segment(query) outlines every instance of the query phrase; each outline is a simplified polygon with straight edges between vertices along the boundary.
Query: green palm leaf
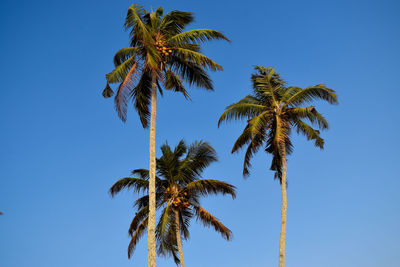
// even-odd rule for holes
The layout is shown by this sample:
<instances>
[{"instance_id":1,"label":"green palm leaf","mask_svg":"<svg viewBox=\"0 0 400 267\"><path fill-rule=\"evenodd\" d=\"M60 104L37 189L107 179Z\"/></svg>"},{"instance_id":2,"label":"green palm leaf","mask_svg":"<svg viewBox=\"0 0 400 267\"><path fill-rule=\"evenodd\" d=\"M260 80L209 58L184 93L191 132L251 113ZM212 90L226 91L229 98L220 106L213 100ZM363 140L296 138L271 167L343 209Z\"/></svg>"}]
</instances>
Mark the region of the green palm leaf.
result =
<instances>
[{"instance_id":1,"label":"green palm leaf","mask_svg":"<svg viewBox=\"0 0 400 267\"><path fill-rule=\"evenodd\" d=\"M177 45L184 44L189 42L200 43L217 39L225 40L229 42L231 41L221 33L217 31L208 29L195 29L197 30L192 30L180 33L175 35L169 39L169 42L172 46Z\"/></svg>"},{"instance_id":2,"label":"green palm leaf","mask_svg":"<svg viewBox=\"0 0 400 267\"><path fill-rule=\"evenodd\" d=\"M186 190L191 193L191 192L195 192L200 194L206 196L210 194L216 194L220 193L224 195L229 194L234 198L236 197L235 188L233 185L217 180L209 179L200 179L202 180L198 180L188 183L186 186Z\"/></svg>"}]
</instances>

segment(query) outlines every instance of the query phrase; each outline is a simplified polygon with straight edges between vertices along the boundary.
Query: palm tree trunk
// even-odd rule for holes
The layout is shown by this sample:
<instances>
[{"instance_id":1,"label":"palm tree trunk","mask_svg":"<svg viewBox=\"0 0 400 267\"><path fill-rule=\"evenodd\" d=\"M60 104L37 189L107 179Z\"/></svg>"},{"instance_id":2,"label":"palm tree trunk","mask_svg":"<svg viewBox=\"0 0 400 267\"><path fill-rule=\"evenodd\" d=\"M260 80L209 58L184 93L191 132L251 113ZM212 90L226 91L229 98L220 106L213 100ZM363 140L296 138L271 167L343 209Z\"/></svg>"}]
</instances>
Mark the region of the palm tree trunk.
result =
<instances>
[{"instance_id":1,"label":"palm tree trunk","mask_svg":"<svg viewBox=\"0 0 400 267\"><path fill-rule=\"evenodd\" d=\"M284 267L285 265L285 247L286 229L286 225L287 217L286 219L287 209L287 199L286 184L287 186L286 177L287 168L286 163L286 151L285 144L283 144L283 148L281 149L282 153L281 157L282 163L282 200L281 221L281 229L280 238L279 259L279 267Z\"/></svg>"},{"instance_id":2,"label":"palm tree trunk","mask_svg":"<svg viewBox=\"0 0 400 267\"><path fill-rule=\"evenodd\" d=\"M150 135L150 154L149 181L149 207L148 230L148 267L156 267L156 257L155 234L155 221L156 209L155 202L156 198L155 193L155 180L156 158L155 148L156 124L157 96L157 91L156 76L153 71L152 78L152 85L151 108Z\"/></svg>"},{"instance_id":3,"label":"palm tree trunk","mask_svg":"<svg viewBox=\"0 0 400 267\"><path fill-rule=\"evenodd\" d=\"M175 210L175 217L176 231L176 235L178 247L180 259L180 266L183 267L185 266L184 262L184 258L182 246L181 239L180 231L180 227L179 214L177 210Z\"/></svg>"}]
</instances>

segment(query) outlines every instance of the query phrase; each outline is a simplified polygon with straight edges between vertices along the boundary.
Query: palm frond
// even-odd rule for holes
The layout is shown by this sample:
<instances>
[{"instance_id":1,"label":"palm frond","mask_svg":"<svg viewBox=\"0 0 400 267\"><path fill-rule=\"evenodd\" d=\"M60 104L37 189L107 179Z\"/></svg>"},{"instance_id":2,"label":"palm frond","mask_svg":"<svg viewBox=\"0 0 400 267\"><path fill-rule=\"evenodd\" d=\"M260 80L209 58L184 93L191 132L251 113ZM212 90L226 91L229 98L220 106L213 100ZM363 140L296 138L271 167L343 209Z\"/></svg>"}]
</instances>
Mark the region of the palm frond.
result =
<instances>
[{"instance_id":1,"label":"palm frond","mask_svg":"<svg viewBox=\"0 0 400 267\"><path fill-rule=\"evenodd\" d=\"M202 68L203 67L195 62L188 61L183 57L173 56L171 64L175 72L180 73L186 82L188 82L190 86L195 85L198 87L203 88L209 90L213 90L213 85L211 80L209 76L206 71Z\"/></svg>"},{"instance_id":2,"label":"palm frond","mask_svg":"<svg viewBox=\"0 0 400 267\"><path fill-rule=\"evenodd\" d=\"M164 209L157 225L156 229L157 249L157 253L164 256L172 256L176 264L179 264L180 261L178 255L178 249L176 235L174 222L175 220L175 216L171 209L167 205L168 210Z\"/></svg>"},{"instance_id":3,"label":"palm frond","mask_svg":"<svg viewBox=\"0 0 400 267\"><path fill-rule=\"evenodd\" d=\"M137 243L142 235L143 235L144 231L147 227L148 221L148 216L147 216L138 227L134 233L133 234L130 242L128 248L128 258L131 258Z\"/></svg>"},{"instance_id":4,"label":"palm frond","mask_svg":"<svg viewBox=\"0 0 400 267\"><path fill-rule=\"evenodd\" d=\"M137 212L130 225L128 232L131 237L135 234L134 233L138 228L143 221L144 220L147 218L149 210L149 207L147 206L145 207L144 207L140 210Z\"/></svg>"},{"instance_id":5,"label":"palm frond","mask_svg":"<svg viewBox=\"0 0 400 267\"><path fill-rule=\"evenodd\" d=\"M205 68L207 68L213 71L223 70L222 66L221 66L209 58L198 52L191 51L191 50L178 47L174 47L175 52L185 60L188 60L197 64Z\"/></svg>"},{"instance_id":6,"label":"palm frond","mask_svg":"<svg viewBox=\"0 0 400 267\"><path fill-rule=\"evenodd\" d=\"M173 91L182 93L183 94L185 98L190 100L190 97L183 84L183 78L179 76L180 75L171 71L166 71L165 74L165 81L164 86L165 84L165 89L169 90L173 90Z\"/></svg>"},{"instance_id":7,"label":"palm frond","mask_svg":"<svg viewBox=\"0 0 400 267\"><path fill-rule=\"evenodd\" d=\"M148 180L149 178L149 170L145 169L136 169L132 171L131 174L136 176L136 175L143 179Z\"/></svg>"},{"instance_id":8,"label":"palm frond","mask_svg":"<svg viewBox=\"0 0 400 267\"><path fill-rule=\"evenodd\" d=\"M134 202L133 206L137 208L139 210L143 209L144 207L149 206L149 196L147 195L140 197Z\"/></svg>"},{"instance_id":9,"label":"palm frond","mask_svg":"<svg viewBox=\"0 0 400 267\"><path fill-rule=\"evenodd\" d=\"M151 100L152 80L150 72L142 72L141 78L130 94L132 98L134 103L134 107L138 114L143 127L143 128L147 128L150 117L150 108ZM123 116L126 120L126 105L121 112L124 116Z\"/></svg>"},{"instance_id":10,"label":"palm frond","mask_svg":"<svg viewBox=\"0 0 400 267\"><path fill-rule=\"evenodd\" d=\"M181 236L182 236L184 240L190 238L189 225L190 227L190 220L193 216L193 213L188 208L184 208L179 211L180 229Z\"/></svg>"},{"instance_id":11,"label":"palm frond","mask_svg":"<svg viewBox=\"0 0 400 267\"><path fill-rule=\"evenodd\" d=\"M122 63L120 65L116 66L114 70L106 75L106 78L109 83L120 83L124 82L125 78L134 72L136 68L137 64L136 58L134 57L130 57Z\"/></svg>"},{"instance_id":12,"label":"palm frond","mask_svg":"<svg viewBox=\"0 0 400 267\"><path fill-rule=\"evenodd\" d=\"M109 83L107 83L105 88L102 93L103 97L106 98L112 97L114 93L112 89L109 85Z\"/></svg>"},{"instance_id":13,"label":"palm frond","mask_svg":"<svg viewBox=\"0 0 400 267\"><path fill-rule=\"evenodd\" d=\"M261 103L251 96L247 96L241 100L237 103L228 106L220 117L219 121L218 122L218 127L224 121L228 121L234 119L234 120L247 119L260 115L261 113L266 111L266 107Z\"/></svg>"},{"instance_id":14,"label":"palm frond","mask_svg":"<svg viewBox=\"0 0 400 267\"><path fill-rule=\"evenodd\" d=\"M266 111L254 117L249 120L244 131L243 132L239 137L235 143L232 149L232 153L236 152L237 151L244 145L251 141L259 139L259 141L263 141L262 137L267 129L269 128L270 120L269 111ZM253 145L254 146L255 142Z\"/></svg>"},{"instance_id":15,"label":"palm frond","mask_svg":"<svg viewBox=\"0 0 400 267\"><path fill-rule=\"evenodd\" d=\"M195 29L197 30L192 30L183 32L175 35L168 40L169 44L174 45L180 46L181 44L190 43L202 43L207 41L216 40L225 40L229 42L231 41L225 36L221 33L217 31L208 29Z\"/></svg>"},{"instance_id":16,"label":"palm frond","mask_svg":"<svg viewBox=\"0 0 400 267\"><path fill-rule=\"evenodd\" d=\"M128 178L123 178L119 180L111 187L109 191L112 197L113 197L122 190L126 188L127 189L133 189L136 193L140 193L141 191L145 192L144 191L148 190L148 184L149 184L148 180L143 179L139 178L134 178L126 177Z\"/></svg>"},{"instance_id":17,"label":"palm frond","mask_svg":"<svg viewBox=\"0 0 400 267\"><path fill-rule=\"evenodd\" d=\"M169 229L173 223L174 219L173 217L173 213L169 204L162 210L162 212L160 216L159 221L156 228L156 236L157 240L161 241L161 240L165 239L165 238L168 234Z\"/></svg>"},{"instance_id":18,"label":"palm frond","mask_svg":"<svg viewBox=\"0 0 400 267\"><path fill-rule=\"evenodd\" d=\"M130 69L119 86L116 94L114 99L115 105L118 115L123 122L127 121L126 120L127 110L127 105L130 97L131 97L133 89L134 84L137 78L137 72L136 70L137 64L135 61L134 65L130 66ZM117 69L121 67L126 64L124 63L119 66L115 69Z\"/></svg>"},{"instance_id":19,"label":"palm frond","mask_svg":"<svg viewBox=\"0 0 400 267\"><path fill-rule=\"evenodd\" d=\"M187 151L187 146L184 140L180 140L178 144L178 146L177 144L173 152L173 154L175 159L179 160L179 158L183 156Z\"/></svg>"},{"instance_id":20,"label":"palm frond","mask_svg":"<svg viewBox=\"0 0 400 267\"><path fill-rule=\"evenodd\" d=\"M301 107L291 108L287 110L287 113L291 116L295 115L294 116L294 118L307 118L312 124L316 124L321 129L328 129L329 125L327 120L325 119L323 115L318 112L314 106L309 106L307 107Z\"/></svg>"},{"instance_id":21,"label":"palm frond","mask_svg":"<svg viewBox=\"0 0 400 267\"><path fill-rule=\"evenodd\" d=\"M324 145L324 140L320 137L320 133L319 131L314 129L310 126L308 125L304 122L298 119L297 119L293 121L297 131L297 133L302 134L308 139L306 140L315 140L315 146L319 147L319 148L323 149Z\"/></svg>"},{"instance_id":22,"label":"palm frond","mask_svg":"<svg viewBox=\"0 0 400 267\"><path fill-rule=\"evenodd\" d=\"M138 208L136 209L140 210L149 205L149 197L150 196L146 195L139 198L134 202L133 207ZM163 203L163 192L159 192L163 190L156 190L156 207L161 207Z\"/></svg>"},{"instance_id":23,"label":"palm frond","mask_svg":"<svg viewBox=\"0 0 400 267\"><path fill-rule=\"evenodd\" d=\"M210 227L208 226L213 226L215 230L221 234L223 238L227 239L225 240L230 240L232 236L232 232L225 226L216 218L210 214L210 213L200 206L198 205L193 205L194 209L196 215L198 220L200 220L205 226Z\"/></svg>"},{"instance_id":24,"label":"palm frond","mask_svg":"<svg viewBox=\"0 0 400 267\"><path fill-rule=\"evenodd\" d=\"M262 135L258 135L254 138L253 138L251 142L248 146L245 153L243 167L243 177L246 178L249 176L249 171L251 167L252 166L250 161L254 154L257 153L257 152L261 146L262 145L263 137ZM237 141L234 146L234 149L237 144Z\"/></svg>"},{"instance_id":25,"label":"palm frond","mask_svg":"<svg viewBox=\"0 0 400 267\"><path fill-rule=\"evenodd\" d=\"M123 48L121 49L115 54L114 59L114 63L115 67L117 67L119 66L129 59L133 57L133 58L137 58L136 57L141 48L139 47L130 47L126 48Z\"/></svg>"},{"instance_id":26,"label":"palm frond","mask_svg":"<svg viewBox=\"0 0 400 267\"><path fill-rule=\"evenodd\" d=\"M201 195L206 196L210 194L216 194L220 193L224 195L229 194L234 198L236 197L235 186L232 185L218 180L208 179L200 179L202 180L198 180L188 183L185 188L189 193L196 192L200 193Z\"/></svg>"},{"instance_id":27,"label":"palm frond","mask_svg":"<svg viewBox=\"0 0 400 267\"><path fill-rule=\"evenodd\" d=\"M181 32L185 27L186 26L191 23L194 19L193 13L175 10L168 13L161 19L160 26L160 32L165 36L168 38L177 34Z\"/></svg>"},{"instance_id":28,"label":"palm frond","mask_svg":"<svg viewBox=\"0 0 400 267\"><path fill-rule=\"evenodd\" d=\"M151 39L151 34L148 26L144 23L143 18L147 13L145 9L141 6L137 4L133 4L128 10L124 26L126 30L131 29L130 33L131 43L132 48L139 43L148 43Z\"/></svg>"},{"instance_id":29,"label":"palm frond","mask_svg":"<svg viewBox=\"0 0 400 267\"><path fill-rule=\"evenodd\" d=\"M296 107L305 103L312 102L310 101L321 99L326 101L330 103L331 104L337 104L338 102L337 96L334 90L329 88L322 85L318 85L314 86L308 87L299 91L286 100L284 106L295 107Z\"/></svg>"},{"instance_id":30,"label":"palm frond","mask_svg":"<svg viewBox=\"0 0 400 267\"><path fill-rule=\"evenodd\" d=\"M213 162L217 161L217 156L216 152L210 144L206 142L202 141L197 141L199 142L195 142L189 146L188 151L185 158L182 163L179 170L181 174L177 178L183 182L188 183L194 180L198 179L198 178L206 167L207 167Z\"/></svg>"}]
</instances>

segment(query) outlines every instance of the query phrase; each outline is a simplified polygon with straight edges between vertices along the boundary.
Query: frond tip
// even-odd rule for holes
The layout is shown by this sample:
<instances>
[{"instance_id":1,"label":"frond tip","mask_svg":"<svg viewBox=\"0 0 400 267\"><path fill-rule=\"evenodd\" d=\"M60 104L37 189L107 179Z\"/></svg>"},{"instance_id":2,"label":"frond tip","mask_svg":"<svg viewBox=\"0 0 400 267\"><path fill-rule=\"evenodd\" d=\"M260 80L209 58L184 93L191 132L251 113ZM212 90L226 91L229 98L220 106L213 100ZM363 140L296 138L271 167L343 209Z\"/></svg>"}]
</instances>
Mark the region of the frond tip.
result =
<instances>
[{"instance_id":1,"label":"frond tip","mask_svg":"<svg viewBox=\"0 0 400 267\"><path fill-rule=\"evenodd\" d=\"M109 84L108 82L105 88L102 93L103 97L105 98L109 98L113 96L114 95L114 91L112 89L109 85Z\"/></svg>"},{"instance_id":2,"label":"frond tip","mask_svg":"<svg viewBox=\"0 0 400 267\"><path fill-rule=\"evenodd\" d=\"M212 215L206 210L200 206L195 204L194 209L198 219L203 222L204 226L213 226L215 230L221 234L223 238L229 241L232 237L232 232L216 218Z\"/></svg>"}]
</instances>

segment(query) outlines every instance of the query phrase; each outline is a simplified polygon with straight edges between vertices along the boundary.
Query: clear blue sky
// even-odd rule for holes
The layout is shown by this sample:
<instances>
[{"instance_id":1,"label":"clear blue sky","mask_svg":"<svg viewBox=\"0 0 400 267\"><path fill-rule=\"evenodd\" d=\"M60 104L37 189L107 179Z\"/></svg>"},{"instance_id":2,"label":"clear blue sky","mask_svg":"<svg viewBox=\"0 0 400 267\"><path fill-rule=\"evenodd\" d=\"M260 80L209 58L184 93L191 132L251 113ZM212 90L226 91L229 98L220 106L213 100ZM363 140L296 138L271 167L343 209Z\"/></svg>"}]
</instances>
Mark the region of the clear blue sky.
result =
<instances>
[{"instance_id":1,"label":"clear blue sky","mask_svg":"<svg viewBox=\"0 0 400 267\"><path fill-rule=\"evenodd\" d=\"M183 244L187 266L196 267L208 266L237 267L277 266L279 242L281 195L280 187L268 169L271 158L261 152L254 157L251 176L245 181L241 175L243 153L231 155L230 150L235 139L244 127L244 123L234 123L217 128L217 119L226 106L249 93L252 65L273 65L291 85L305 86L323 83L337 91L340 103L337 107L318 102L318 107L330 121L331 129L323 134L327 148L322 152L302 137L294 137L295 151L289 158L288 181L287 267L347 267L400 266L400 208L399 141L399 110L397 106L400 93L398 82L400 55L400 6L398 1L231 1L227 4L222 1L141 1L146 8L162 6L166 12L176 9L195 12L196 21L190 28L210 28L223 31L233 43L218 42L206 44L205 53L223 66L225 71L211 74L215 84L215 92L206 92L195 88L191 89L192 103L168 91L159 101L157 129L157 147L166 140L173 146L183 137L189 142L201 139L209 141L217 150L220 160L207 169L204 176L228 181L238 187L238 199L211 197L202 203L234 232L234 240L228 243L212 230L192 221L190 241ZM128 192L111 199L106 190L119 178L127 176L133 168L148 167L148 131L142 129L137 116L131 108L126 125L118 119L111 100L102 99L101 92L105 85L104 74L113 69L112 58L115 52L128 44L128 35L122 28L127 9L133 2L124 0L108 1L20 1L2 0L0 4L1 59L0 64L1 89L0 106L1 119L0 144L0 210L5 213L0 218L0 267L74 267L147 266L146 239L142 239L131 261L127 259L126 249L129 242L127 231L134 212L132 205L135 195ZM172 259L158 259L158 266L174 266Z\"/></svg>"}]
</instances>

